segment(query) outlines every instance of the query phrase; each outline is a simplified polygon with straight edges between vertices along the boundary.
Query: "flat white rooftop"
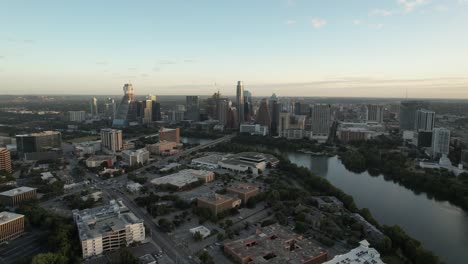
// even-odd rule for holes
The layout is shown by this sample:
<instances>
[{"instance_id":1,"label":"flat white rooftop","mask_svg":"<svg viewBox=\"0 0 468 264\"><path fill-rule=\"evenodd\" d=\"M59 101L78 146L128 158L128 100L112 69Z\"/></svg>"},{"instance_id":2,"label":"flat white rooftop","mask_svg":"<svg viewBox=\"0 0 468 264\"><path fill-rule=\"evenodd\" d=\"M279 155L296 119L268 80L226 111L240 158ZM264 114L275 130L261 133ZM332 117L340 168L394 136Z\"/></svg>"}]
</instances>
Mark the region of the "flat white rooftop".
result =
<instances>
[{"instance_id":1,"label":"flat white rooftop","mask_svg":"<svg viewBox=\"0 0 468 264\"><path fill-rule=\"evenodd\" d=\"M24 217L24 215L14 213L5 211L0 213L0 224L3 224L8 222L11 221Z\"/></svg>"},{"instance_id":2,"label":"flat white rooftop","mask_svg":"<svg viewBox=\"0 0 468 264\"><path fill-rule=\"evenodd\" d=\"M13 196L21 194L27 192L31 191L36 190L36 188L26 187L27 186L24 186L20 187L10 190L0 193L0 195L7 196Z\"/></svg>"},{"instance_id":3,"label":"flat white rooftop","mask_svg":"<svg viewBox=\"0 0 468 264\"><path fill-rule=\"evenodd\" d=\"M151 180L153 181L150 182L156 185L168 184L179 187L180 188L192 183L197 182L200 178L209 176L209 175L213 174L213 172L201 170L198 170L186 169L173 174Z\"/></svg>"},{"instance_id":4,"label":"flat white rooftop","mask_svg":"<svg viewBox=\"0 0 468 264\"><path fill-rule=\"evenodd\" d=\"M380 259L380 255L378 251L372 248L369 248L369 243L365 240L363 240L358 247L345 254L335 256L333 259L326 262L323 264L362 264L366 263L371 264L386 264Z\"/></svg>"}]
</instances>

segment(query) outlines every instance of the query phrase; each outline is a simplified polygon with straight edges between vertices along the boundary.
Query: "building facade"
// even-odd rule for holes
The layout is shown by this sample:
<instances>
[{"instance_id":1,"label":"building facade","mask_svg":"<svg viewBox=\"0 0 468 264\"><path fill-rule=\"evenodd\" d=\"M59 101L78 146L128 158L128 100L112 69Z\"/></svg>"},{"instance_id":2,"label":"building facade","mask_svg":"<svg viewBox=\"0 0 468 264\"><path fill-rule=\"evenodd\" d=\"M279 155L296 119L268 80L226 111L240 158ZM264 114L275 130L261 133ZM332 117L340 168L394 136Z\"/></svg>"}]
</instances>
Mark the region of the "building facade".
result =
<instances>
[{"instance_id":1,"label":"building facade","mask_svg":"<svg viewBox=\"0 0 468 264\"><path fill-rule=\"evenodd\" d=\"M443 156L445 156L449 154L450 146L450 130L449 130L445 128L435 128L432 135L432 154L434 158L439 158Z\"/></svg>"},{"instance_id":2,"label":"building facade","mask_svg":"<svg viewBox=\"0 0 468 264\"><path fill-rule=\"evenodd\" d=\"M12 169L11 156L9 150L6 148L0 148L0 171L5 171L9 173L13 172L12 171Z\"/></svg>"},{"instance_id":3,"label":"building facade","mask_svg":"<svg viewBox=\"0 0 468 264\"><path fill-rule=\"evenodd\" d=\"M383 123L384 113L384 107L381 105L377 105L369 104L367 105L366 106L366 121L369 122Z\"/></svg>"},{"instance_id":4,"label":"building facade","mask_svg":"<svg viewBox=\"0 0 468 264\"><path fill-rule=\"evenodd\" d=\"M10 206L17 206L28 200L35 199L36 197L36 188L32 188L23 186L0 193L0 201L4 204Z\"/></svg>"},{"instance_id":5,"label":"building facade","mask_svg":"<svg viewBox=\"0 0 468 264\"><path fill-rule=\"evenodd\" d=\"M56 131L46 131L42 132L22 135L16 135L17 150L20 157L29 160L55 159L61 156L61 133Z\"/></svg>"},{"instance_id":6,"label":"building facade","mask_svg":"<svg viewBox=\"0 0 468 264\"><path fill-rule=\"evenodd\" d=\"M101 135L101 141L102 147L103 147L113 152L117 152L121 151L123 147L122 136L122 132L121 130L113 129L101 129L100 133Z\"/></svg>"},{"instance_id":7,"label":"building facade","mask_svg":"<svg viewBox=\"0 0 468 264\"><path fill-rule=\"evenodd\" d=\"M144 149L139 149L134 151L130 150L124 150L122 153L122 157L124 161L128 163L129 166L135 166L141 164L145 164L148 162L150 154L149 151L143 148Z\"/></svg>"},{"instance_id":8,"label":"building facade","mask_svg":"<svg viewBox=\"0 0 468 264\"><path fill-rule=\"evenodd\" d=\"M328 136L329 134L330 129L331 125L331 106L328 104L316 104L311 107L310 112L310 117L311 129L314 134L315 135Z\"/></svg>"},{"instance_id":9,"label":"building facade","mask_svg":"<svg viewBox=\"0 0 468 264\"><path fill-rule=\"evenodd\" d=\"M199 121L200 119L200 112L199 97L197 96L187 96L186 99L186 110L185 119L195 121Z\"/></svg>"},{"instance_id":10,"label":"building facade","mask_svg":"<svg viewBox=\"0 0 468 264\"><path fill-rule=\"evenodd\" d=\"M415 127L416 111L424 108L425 105L423 101L402 101L400 104L400 117L399 115L400 123L400 129L401 131L408 130L414 130Z\"/></svg>"},{"instance_id":11,"label":"building facade","mask_svg":"<svg viewBox=\"0 0 468 264\"><path fill-rule=\"evenodd\" d=\"M180 144L180 129L178 128L173 129L165 128L162 127L159 132L159 138L162 143L162 141L175 142L176 144Z\"/></svg>"},{"instance_id":12,"label":"building facade","mask_svg":"<svg viewBox=\"0 0 468 264\"><path fill-rule=\"evenodd\" d=\"M205 208L209 209L212 214L217 215L221 213L234 208L238 208L241 204L241 200L237 198L231 197L226 195L216 194L212 194L214 195L204 196L197 198L197 207L201 208Z\"/></svg>"},{"instance_id":13,"label":"building facade","mask_svg":"<svg viewBox=\"0 0 468 264\"><path fill-rule=\"evenodd\" d=\"M24 233L24 215L14 213L5 211L0 213L0 242L2 242L12 240L20 236Z\"/></svg>"},{"instance_id":14,"label":"building facade","mask_svg":"<svg viewBox=\"0 0 468 264\"><path fill-rule=\"evenodd\" d=\"M82 122L86 120L86 112L84 111L68 111L68 121L73 122Z\"/></svg>"},{"instance_id":15,"label":"building facade","mask_svg":"<svg viewBox=\"0 0 468 264\"><path fill-rule=\"evenodd\" d=\"M136 105L134 99L134 86L130 83L128 83L123 86L124 95L118 108L113 121L113 127L123 127L128 126L129 122L136 120Z\"/></svg>"},{"instance_id":16,"label":"building facade","mask_svg":"<svg viewBox=\"0 0 468 264\"><path fill-rule=\"evenodd\" d=\"M425 132L432 132L434 128L435 122L435 113L436 112L422 109L416 111L415 122L415 131L418 132L422 131Z\"/></svg>"},{"instance_id":17,"label":"building facade","mask_svg":"<svg viewBox=\"0 0 468 264\"><path fill-rule=\"evenodd\" d=\"M238 118L239 124L242 124L245 120L245 115L244 96L244 85L242 81L238 81L237 85L236 96L236 105L238 112Z\"/></svg>"}]
</instances>

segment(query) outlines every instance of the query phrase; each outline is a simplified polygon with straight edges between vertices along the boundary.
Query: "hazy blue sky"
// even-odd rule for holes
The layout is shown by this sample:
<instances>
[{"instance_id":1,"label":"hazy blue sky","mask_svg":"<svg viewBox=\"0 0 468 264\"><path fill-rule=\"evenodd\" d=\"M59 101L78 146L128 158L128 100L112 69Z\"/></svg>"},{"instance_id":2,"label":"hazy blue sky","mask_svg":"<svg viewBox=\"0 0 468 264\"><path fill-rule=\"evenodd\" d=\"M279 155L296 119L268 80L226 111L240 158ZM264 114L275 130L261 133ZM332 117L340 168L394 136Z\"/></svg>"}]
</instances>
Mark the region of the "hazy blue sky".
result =
<instances>
[{"instance_id":1,"label":"hazy blue sky","mask_svg":"<svg viewBox=\"0 0 468 264\"><path fill-rule=\"evenodd\" d=\"M211 94L216 90L215 85L225 94L234 94L237 80L243 80L247 88L255 95L268 95L275 91L278 95L403 97L407 88L410 97L468 98L468 0L235 0L102 1L46 1L0 0L0 66L1 94L69 93L74 94L120 94L124 82L132 81L138 94Z\"/></svg>"}]
</instances>

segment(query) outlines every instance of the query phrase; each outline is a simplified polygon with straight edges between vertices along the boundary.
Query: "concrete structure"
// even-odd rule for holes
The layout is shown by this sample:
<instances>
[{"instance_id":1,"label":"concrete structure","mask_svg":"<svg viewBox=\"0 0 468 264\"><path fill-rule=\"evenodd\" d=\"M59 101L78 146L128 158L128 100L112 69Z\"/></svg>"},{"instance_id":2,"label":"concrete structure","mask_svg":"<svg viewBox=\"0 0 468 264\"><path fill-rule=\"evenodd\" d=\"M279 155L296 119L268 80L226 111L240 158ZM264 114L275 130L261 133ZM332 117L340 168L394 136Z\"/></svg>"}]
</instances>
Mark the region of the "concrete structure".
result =
<instances>
[{"instance_id":1,"label":"concrete structure","mask_svg":"<svg viewBox=\"0 0 468 264\"><path fill-rule=\"evenodd\" d=\"M131 182L131 181L127 183L126 187L130 192L134 193L138 193L143 186L139 183L135 182Z\"/></svg>"},{"instance_id":2,"label":"concrete structure","mask_svg":"<svg viewBox=\"0 0 468 264\"><path fill-rule=\"evenodd\" d=\"M415 126L414 130L417 132L432 132L434 128L435 120L435 112L433 111L425 110L421 109L416 111L415 122Z\"/></svg>"},{"instance_id":3,"label":"concrete structure","mask_svg":"<svg viewBox=\"0 0 468 264\"><path fill-rule=\"evenodd\" d=\"M12 171L11 157L10 152L8 149L4 148L0 148L0 171L5 171L9 173L13 172Z\"/></svg>"},{"instance_id":4,"label":"concrete structure","mask_svg":"<svg viewBox=\"0 0 468 264\"><path fill-rule=\"evenodd\" d=\"M353 249L349 252L345 254L335 256L333 259L326 262L323 264L363 264L367 263L372 264L385 264L380 258L380 253L373 248L369 248L370 244L365 240L360 242L358 247Z\"/></svg>"},{"instance_id":5,"label":"concrete structure","mask_svg":"<svg viewBox=\"0 0 468 264\"><path fill-rule=\"evenodd\" d=\"M247 203L247 202L250 198L255 197L258 193L259 195L259 188L255 186L248 184L243 183L239 183L239 184L232 186L228 187L227 189L227 193L235 195L239 198L240 198L243 204Z\"/></svg>"},{"instance_id":6,"label":"concrete structure","mask_svg":"<svg viewBox=\"0 0 468 264\"><path fill-rule=\"evenodd\" d=\"M148 161L150 156L149 151L143 148L144 149L139 149L134 151L128 150L124 150L122 153L122 157L125 162L130 166L135 166L139 164L146 164Z\"/></svg>"},{"instance_id":7,"label":"concrete structure","mask_svg":"<svg viewBox=\"0 0 468 264\"><path fill-rule=\"evenodd\" d=\"M425 103L421 101L402 101L400 104L400 129L401 131L408 130L414 130L415 127L416 111L420 109L424 109Z\"/></svg>"},{"instance_id":8,"label":"concrete structure","mask_svg":"<svg viewBox=\"0 0 468 264\"><path fill-rule=\"evenodd\" d=\"M450 130L449 130L445 128L435 128L433 132L432 139L432 156L435 158L439 158L444 155L446 155L445 156L449 154L450 146Z\"/></svg>"},{"instance_id":9,"label":"concrete structure","mask_svg":"<svg viewBox=\"0 0 468 264\"><path fill-rule=\"evenodd\" d=\"M20 187L3 192L0 193L0 200L4 205L11 206L16 206L27 200L34 199L36 198L36 188L32 188L24 186Z\"/></svg>"},{"instance_id":10,"label":"concrete structure","mask_svg":"<svg viewBox=\"0 0 468 264\"><path fill-rule=\"evenodd\" d=\"M103 147L115 153L121 151L123 147L122 135L122 131L121 130L113 129L101 129L100 134L101 134L101 138L102 146Z\"/></svg>"},{"instance_id":11,"label":"concrete structure","mask_svg":"<svg viewBox=\"0 0 468 264\"><path fill-rule=\"evenodd\" d=\"M160 142L165 141L171 142L175 142L176 144L180 144L180 128L172 129L162 127L159 132L159 136Z\"/></svg>"},{"instance_id":12,"label":"concrete structure","mask_svg":"<svg viewBox=\"0 0 468 264\"><path fill-rule=\"evenodd\" d=\"M178 189L182 189L185 187L195 183L199 181L206 183L210 182L214 180L215 174L210 171L201 170L185 169L187 170L182 170L176 173L172 174L162 177L154 179L150 182L156 185L163 185L168 184L177 187Z\"/></svg>"},{"instance_id":13,"label":"concrete structure","mask_svg":"<svg viewBox=\"0 0 468 264\"><path fill-rule=\"evenodd\" d=\"M313 137L313 132L311 131L306 130L302 129L287 129L285 130L280 130L279 132L279 136L284 138L293 140L294 139L312 139Z\"/></svg>"},{"instance_id":14,"label":"concrete structure","mask_svg":"<svg viewBox=\"0 0 468 264\"><path fill-rule=\"evenodd\" d=\"M197 226L199 227L192 228L189 230L192 235L195 236L196 233L199 233L202 237L204 239L210 235L211 233L211 231L207 228L204 226Z\"/></svg>"},{"instance_id":15,"label":"concrete structure","mask_svg":"<svg viewBox=\"0 0 468 264\"><path fill-rule=\"evenodd\" d=\"M91 116L97 116L98 114L98 101L96 97L93 97L90 102L90 112Z\"/></svg>"},{"instance_id":16,"label":"concrete structure","mask_svg":"<svg viewBox=\"0 0 468 264\"><path fill-rule=\"evenodd\" d=\"M317 264L324 263L328 257L328 252L317 244L277 224L275 224L257 230L256 234L239 240L224 243L224 253L236 263L242 264L253 263L257 264L264 263L280 264L289 263L312 264Z\"/></svg>"},{"instance_id":17,"label":"concrete structure","mask_svg":"<svg viewBox=\"0 0 468 264\"><path fill-rule=\"evenodd\" d=\"M244 85L242 81L238 81L237 85L236 94L236 105L238 112L238 120L239 124L241 124L245 121L245 117L244 94Z\"/></svg>"},{"instance_id":18,"label":"concrete structure","mask_svg":"<svg viewBox=\"0 0 468 264\"><path fill-rule=\"evenodd\" d=\"M384 109L385 108L381 105L377 105L369 104L367 105L366 106L366 121L368 122L383 123Z\"/></svg>"},{"instance_id":19,"label":"concrete structure","mask_svg":"<svg viewBox=\"0 0 468 264\"><path fill-rule=\"evenodd\" d=\"M61 133L56 131L46 131L42 132L22 135L16 135L17 150L21 158L28 160L34 160L53 159L58 158L61 154Z\"/></svg>"},{"instance_id":20,"label":"concrete structure","mask_svg":"<svg viewBox=\"0 0 468 264\"><path fill-rule=\"evenodd\" d=\"M223 212L234 208L238 208L241 204L241 199L214 193L216 194L211 194L206 196L198 197L197 200L197 207L202 208L206 208L210 210L214 215L217 215Z\"/></svg>"},{"instance_id":21,"label":"concrete structure","mask_svg":"<svg viewBox=\"0 0 468 264\"><path fill-rule=\"evenodd\" d=\"M68 121L73 122L82 122L86 120L86 112L84 111L68 111Z\"/></svg>"},{"instance_id":22,"label":"concrete structure","mask_svg":"<svg viewBox=\"0 0 468 264\"><path fill-rule=\"evenodd\" d=\"M139 219L125 207L121 200L111 200L109 205L90 209L85 209L81 211L77 210L73 210L73 217L78 229L82 250L82 255L84 259L99 255L105 252L115 250L123 246L128 246L134 242L142 242L145 238L145 229L143 224L143 220Z\"/></svg>"},{"instance_id":23,"label":"concrete structure","mask_svg":"<svg viewBox=\"0 0 468 264\"><path fill-rule=\"evenodd\" d=\"M24 230L24 215L14 213L5 211L0 213L0 243L2 242L11 240L17 238L23 234Z\"/></svg>"},{"instance_id":24,"label":"concrete structure","mask_svg":"<svg viewBox=\"0 0 468 264\"><path fill-rule=\"evenodd\" d=\"M223 159L223 156L218 154L212 154L210 155L194 159L191 162L191 164L207 168L211 169L215 169L219 167L218 163Z\"/></svg>"},{"instance_id":25,"label":"concrete structure","mask_svg":"<svg viewBox=\"0 0 468 264\"><path fill-rule=\"evenodd\" d=\"M112 167L116 160L116 157L111 155L99 155L97 156L93 156L89 157L86 161L86 166L89 168L93 168L101 166L104 162L105 163L107 168Z\"/></svg>"},{"instance_id":26,"label":"concrete structure","mask_svg":"<svg viewBox=\"0 0 468 264\"><path fill-rule=\"evenodd\" d=\"M88 142L75 143L74 146L74 151L75 155L79 156L83 156L87 154L89 154L91 155L102 150L102 148L101 141L86 141Z\"/></svg>"},{"instance_id":27,"label":"concrete structure","mask_svg":"<svg viewBox=\"0 0 468 264\"><path fill-rule=\"evenodd\" d=\"M184 115L185 119L195 121L199 121L200 119L200 114L199 97L197 96L187 96L186 99L186 114Z\"/></svg>"},{"instance_id":28,"label":"concrete structure","mask_svg":"<svg viewBox=\"0 0 468 264\"><path fill-rule=\"evenodd\" d=\"M178 150L176 150L177 144L176 142L163 141L154 144L150 144L146 145L146 149L152 154L161 155L165 156L168 155L173 155L178 153Z\"/></svg>"},{"instance_id":29,"label":"concrete structure","mask_svg":"<svg viewBox=\"0 0 468 264\"><path fill-rule=\"evenodd\" d=\"M123 86L124 95L118 108L113 121L113 127L125 127L129 125L129 122L136 120L136 107L134 99L134 89L132 84L128 83Z\"/></svg>"},{"instance_id":30,"label":"concrete structure","mask_svg":"<svg viewBox=\"0 0 468 264\"><path fill-rule=\"evenodd\" d=\"M310 117L311 129L315 136L316 135L328 136L330 131L331 123L331 106L327 104L316 104L311 107Z\"/></svg>"},{"instance_id":31,"label":"concrete structure","mask_svg":"<svg viewBox=\"0 0 468 264\"><path fill-rule=\"evenodd\" d=\"M224 159L218 162L219 167L228 170L243 173L251 172L256 175L261 171L265 170L267 166L275 167L279 164L279 160L271 154L267 154L252 152L243 152L241 153L233 154L225 156Z\"/></svg>"},{"instance_id":32,"label":"concrete structure","mask_svg":"<svg viewBox=\"0 0 468 264\"><path fill-rule=\"evenodd\" d=\"M251 135L256 135L265 136L269 134L269 130L267 126L265 126L258 124L241 124L240 127L240 133L247 133Z\"/></svg>"}]
</instances>

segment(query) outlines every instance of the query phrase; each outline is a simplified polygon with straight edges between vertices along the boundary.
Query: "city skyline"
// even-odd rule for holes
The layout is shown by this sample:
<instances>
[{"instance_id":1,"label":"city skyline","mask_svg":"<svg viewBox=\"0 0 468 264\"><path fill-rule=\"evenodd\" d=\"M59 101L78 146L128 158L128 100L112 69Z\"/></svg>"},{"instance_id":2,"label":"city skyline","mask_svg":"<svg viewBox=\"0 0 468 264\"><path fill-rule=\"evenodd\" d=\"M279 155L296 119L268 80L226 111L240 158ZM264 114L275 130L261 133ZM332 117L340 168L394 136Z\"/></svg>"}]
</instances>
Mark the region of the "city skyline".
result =
<instances>
[{"instance_id":1,"label":"city skyline","mask_svg":"<svg viewBox=\"0 0 468 264\"><path fill-rule=\"evenodd\" d=\"M136 5L124 2L94 3L84 1L77 3L63 3L52 1L33 3L14 2L4 6L5 14L0 20L5 27L0 42L0 75L6 89L0 89L0 94L120 94L121 84L130 81L138 88L139 94L178 95L192 94L209 95L218 89L225 95L235 95L236 80L243 80L254 96L267 96L274 92L283 96L299 95L303 96L390 97L404 98L408 92L408 98L468 98L468 79L464 70L468 67L468 37L465 33L468 22L468 2L463 0L389 0L376 2L364 0L347 3L279 0L275 1L238 1L234 3L204 1L195 3L148 1Z\"/></svg>"}]
</instances>

